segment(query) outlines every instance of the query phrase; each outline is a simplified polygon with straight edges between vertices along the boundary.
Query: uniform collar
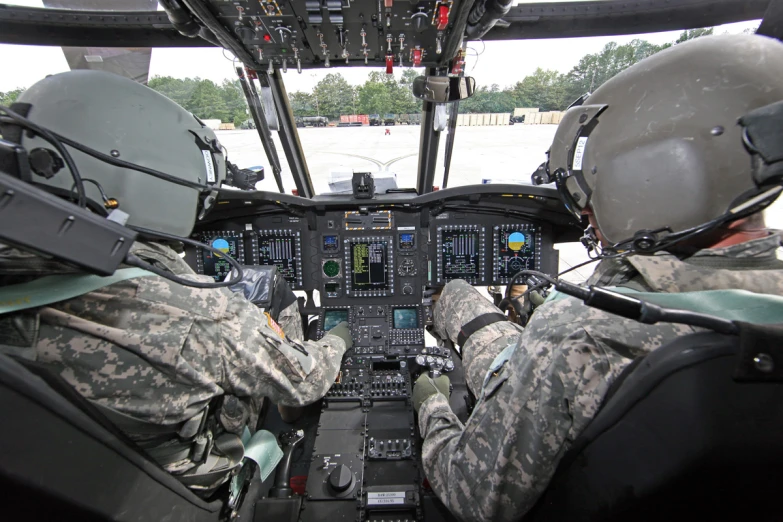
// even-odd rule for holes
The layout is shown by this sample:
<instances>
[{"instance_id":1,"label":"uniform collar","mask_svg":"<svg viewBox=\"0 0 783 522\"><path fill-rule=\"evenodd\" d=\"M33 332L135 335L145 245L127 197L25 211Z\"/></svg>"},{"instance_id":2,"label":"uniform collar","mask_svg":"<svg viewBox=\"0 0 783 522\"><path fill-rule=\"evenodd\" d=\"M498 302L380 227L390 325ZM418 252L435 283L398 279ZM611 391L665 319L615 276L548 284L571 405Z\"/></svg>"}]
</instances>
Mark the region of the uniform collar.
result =
<instances>
[{"instance_id":1,"label":"uniform collar","mask_svg":"<svg viewBox=\"0 0 783 522\"><path fill-rule=\"evenodd\" d=\"M781 245L781 234L776 231L768 236L718 249L703 249L683 261L670 253L660 252L652 256L631 256L626 259L636 270L643 281L652 291L669 292L680 292L706 290L741 289L759 293L783 293L781 271L783 263L776 258L777 250Z\"/></svg>"}]
</instances>

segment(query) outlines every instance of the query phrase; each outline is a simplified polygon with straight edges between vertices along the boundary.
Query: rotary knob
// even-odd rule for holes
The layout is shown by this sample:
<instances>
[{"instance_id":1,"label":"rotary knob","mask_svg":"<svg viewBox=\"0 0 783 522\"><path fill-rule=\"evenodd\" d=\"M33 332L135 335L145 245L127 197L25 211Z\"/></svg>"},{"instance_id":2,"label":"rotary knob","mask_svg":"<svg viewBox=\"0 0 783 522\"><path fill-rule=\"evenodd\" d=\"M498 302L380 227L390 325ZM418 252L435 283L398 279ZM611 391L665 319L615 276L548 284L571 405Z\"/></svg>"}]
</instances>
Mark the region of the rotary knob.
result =
<instances>
[{"instance_id":1,"label":"rotary knob","mask_svg":"<svg viewBox=\"0 0 783 522\"><path fill-rule=\"evenodd\" d=\"M291 35L291 30L284 26L280 26L275 29L279 33L280 40L282 45L288 45Z\"/></svg>"},{"instance_id":2,"label":"rotary knob","mask_svg":"<svg viewBox=\"0 0 783 522\"><path fill-rule=\"evenodd\" d=\"M413 287L410 287L412 286L406 284L402 289L403 295L412 295L413 293Z\"/></svg>"},{"instance_id":3,"label":"rotary knob","mask_svg":"<svg viewBox=\"0 0 783 522\"><path fill-rule=\"evenodd\" d=\"M426 30L429 24L428 17L426 13L421 11L412 15L413 26L416 32L422 32Z\"/></svg>"},{"instance_id":4,"label":"rotary knob","mask_svg":"<svg viewBox=\"0 0 783 522\"><path fill-rule=\"evenodd\" d=\"M354 476L350 469L345 464L340 464L329 474L329 484L333 490L339 493L346 492L354 484Z\"/></svg>"}]
</instances>

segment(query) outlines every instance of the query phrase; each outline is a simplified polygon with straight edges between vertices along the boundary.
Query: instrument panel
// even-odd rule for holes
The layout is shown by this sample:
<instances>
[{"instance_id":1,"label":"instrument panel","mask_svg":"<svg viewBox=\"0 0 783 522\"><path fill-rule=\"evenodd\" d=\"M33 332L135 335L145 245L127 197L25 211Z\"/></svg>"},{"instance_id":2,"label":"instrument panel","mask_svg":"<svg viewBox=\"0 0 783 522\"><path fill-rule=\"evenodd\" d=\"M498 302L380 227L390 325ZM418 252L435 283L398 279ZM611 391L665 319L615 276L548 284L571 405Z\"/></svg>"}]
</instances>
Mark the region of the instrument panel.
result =
<instances>
[{"instance_id":1,"label":"instrument panel","mask_svg":"<svg viewBox=\"0 0 783 522\"><path fill-rule=\"evenodd\" d=\"M193 234L196 238L246 264L275 264L294 290L304 290L308 295L305 313L318 318L309 337L318 339L340 322L348 322L355 346L345 354L347 364L362 364L386 358L436 357L425 349L425 328L432 319L431 302L425 297L430 289L440 287L455 279L463 279L476 286L507 284L519 270L532 269L556 274L559 254L553 249L554 228L544 220L512 218L504 215L448 211L423 222L422 211L408 210L400 206L393 210L312 211L293 216L280 212L258 216L248 216L220 221L222 228L212 225L210 230ZM231 269L225 260L205 249L186 252L186 260L200 272L222 281Z\"/></svg>"},{"instance_id":2,"label":"instrument panel","mask_svg":"<svg viewBox=\"0 0 783 522\"><path fill-rule=\"evenodd\" d=\"M420 225L420 215L416 212L333 212L314 220L285 216L273 218L283 226L274 229L266 218L251 218L224 223L226 228L195 233L194 238L234 257L241 263L249 265L276 265L294 290L318 290L323 305L356 304L379 301L403 304L420 304L424 287L439 287L454 279L463 279L474 285L505 285L520 270L536 270L553 273L557 270L558 259L547 224L530 220L512 220L494 216L444 213L423 229ZM198 272L222 281L228 274L231 266L207 249L198 249L185 257Z\"/></svg>"}]
</instances>

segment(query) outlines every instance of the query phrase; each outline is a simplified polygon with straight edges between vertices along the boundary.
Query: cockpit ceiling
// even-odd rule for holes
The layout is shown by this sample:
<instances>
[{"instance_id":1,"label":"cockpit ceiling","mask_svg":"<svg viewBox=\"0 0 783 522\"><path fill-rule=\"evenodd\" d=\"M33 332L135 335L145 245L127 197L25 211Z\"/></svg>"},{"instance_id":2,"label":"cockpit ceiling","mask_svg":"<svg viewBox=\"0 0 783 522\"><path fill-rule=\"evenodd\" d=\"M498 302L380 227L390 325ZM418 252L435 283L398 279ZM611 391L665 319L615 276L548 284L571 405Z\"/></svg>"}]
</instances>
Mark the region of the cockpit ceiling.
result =
<instances>
[{"instance_id":1,"label":"cockpit ceiling","mask_svg":"<svg viewBox=\"0 0 783 522\"><path fill-rule=\"evenodd\" d=\"M371 37L364 40L369 48L367 66L384 65L388 48L387 35L392 34L392 52L399 63L399 35L404 32L403 61L412 63L417 38L422 49L422 65L426 65L438 56L436 38L439 31L446 37L459 21L453 16L456 9L470 6L457 0L444 3L452 9L446 30L437 31L439 6L445 2L430 1L417 3L385 0L379 4L374 0L295 0L278 3L284 16L277 21L297 29L302 68L323 67L325 58L316 26L324 36L331 62L345 66L338 21L341 16L348 43L349 65L365 66L361 33L362 26ZM763 18L770 0L680 0L676 2L607 0L580 2L526 3L513 6L505 19L484 36L484 40L503 40L580 37L643 33L703 27ZM0 4L0 43L68 46L113 47L205 47L213 45L204 40L180 35L173 27L163 11L120 11L45 9ZM210 8L226 28L236 34L238 15L236 2L210 2ZM250 28L250 13L270 2L240 1L249 7L243 14L243 24ZM413 17L421 8L428 14L427 28L419 34ZM255 53L272 41L255 45L249 32L243 46ZM386 2L391 5L392 25L386 28ZM311 14L320 14L323 21L319 24L310 22ZM233 17L215 5L235 10ZM270 21L275 17L267 16L262 21Z\"/></svg>"}]
</instances>

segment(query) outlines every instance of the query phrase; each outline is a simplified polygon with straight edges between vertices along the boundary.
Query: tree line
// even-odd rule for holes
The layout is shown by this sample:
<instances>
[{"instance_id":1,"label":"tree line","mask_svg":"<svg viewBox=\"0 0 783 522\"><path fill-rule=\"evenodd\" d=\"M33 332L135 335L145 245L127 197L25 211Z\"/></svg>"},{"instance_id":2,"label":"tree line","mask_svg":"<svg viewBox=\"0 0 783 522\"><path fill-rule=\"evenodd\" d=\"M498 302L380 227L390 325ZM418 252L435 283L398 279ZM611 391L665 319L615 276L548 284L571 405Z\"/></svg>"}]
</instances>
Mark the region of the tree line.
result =
<instances>
[{"instance_id":1,"label":"tree line","mask_svg":"<svg viewBox=\"0 0 783 522\"><path fill-rule=\"evenodd\" d=\"M518 107L536 107L543 111L563 110L585 93L593 91L604 82L626 68L649 56L669 47L688 40L713 33L713 28L684 31L675 42L658 45L639 39L621 45L614 42L608 43L600 52L586 55L567 73L539 68L531 75L527 76L513 85L502 89L497 84L479 87L471 98L460 102L459 113L509 113ZM333 119L342 114L381 114L388 113L403 114L421 111L421 102L412 97L410 85L418 74L414 70L406 69L399 80L376 71L369 73L367 81L361 86L353 87L338 73L329 74L316 85L312 92L297 91L290 94L292 108L295 116L326 116Z\"/></svg>"},{"instance_id":2,"label":"tree line","mask_svg":"<svg viewBox=\"0 0 783 522\"><path fill-rule=\"evenodd\" d=\"M649 56L679 43L713 33L712 28L683 31L676 41L660 45L637 39L622 45L610 41L600 52L586 55L567 73L540 68L511 86L503 88L496 84L479 87L471 98L460 102L459 113L507 113L518 107L536 107L543 111L563 110L583 94L592 92L607 80L628 67ZM398 80L379 71L370 72L364 84L356 87L350 85L340 73L327 74L310 92L297 91L290 93L289 98L295 116L326 116L333 120L344 114L405 114L421 112L421 102L412 96L411 84L419 73L407 68ZM150 78L148 86L165 95L202 119L218 119L238 125L249 118L243 93L238 81L225 80L219 85L209 80L194 78L179 79L166 76ZM23 89L17 89L6 93L0 92L0 105L10 105Z\"/></svg>"}]
</instances>

